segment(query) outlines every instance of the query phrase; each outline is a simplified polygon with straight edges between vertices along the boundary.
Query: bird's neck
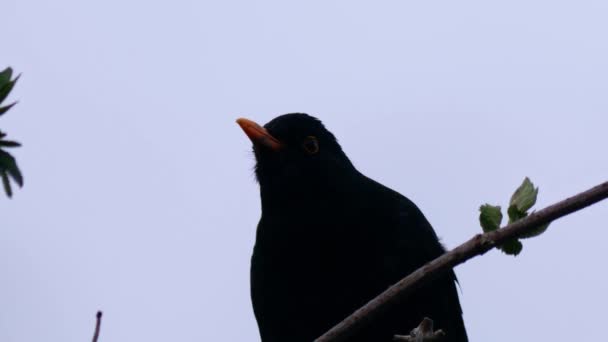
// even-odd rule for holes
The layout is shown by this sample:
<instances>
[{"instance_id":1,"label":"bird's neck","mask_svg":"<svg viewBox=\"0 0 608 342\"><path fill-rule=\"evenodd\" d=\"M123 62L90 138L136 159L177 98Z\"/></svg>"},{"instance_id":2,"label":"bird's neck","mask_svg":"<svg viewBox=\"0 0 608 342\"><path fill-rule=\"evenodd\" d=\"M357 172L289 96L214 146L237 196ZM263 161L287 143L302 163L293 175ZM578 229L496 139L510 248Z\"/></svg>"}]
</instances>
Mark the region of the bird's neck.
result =
<instances>
[{"instance_id":1,"label":"bird's neck","mask_svg":"<svg viewBox=\"0 0 608 342\"><path fill-rule=\"evenodd\" d=\"M283 213L306 210L323 210L328 204L348 199L351 193L357 189L356 185L360 180L361 174L354 169L349 172L339 173L325 177L315 177L313 181L305 181L264 184L260 184L260 191L262 210L263 214L278 213Z\"/></svg>"}]
</instances>

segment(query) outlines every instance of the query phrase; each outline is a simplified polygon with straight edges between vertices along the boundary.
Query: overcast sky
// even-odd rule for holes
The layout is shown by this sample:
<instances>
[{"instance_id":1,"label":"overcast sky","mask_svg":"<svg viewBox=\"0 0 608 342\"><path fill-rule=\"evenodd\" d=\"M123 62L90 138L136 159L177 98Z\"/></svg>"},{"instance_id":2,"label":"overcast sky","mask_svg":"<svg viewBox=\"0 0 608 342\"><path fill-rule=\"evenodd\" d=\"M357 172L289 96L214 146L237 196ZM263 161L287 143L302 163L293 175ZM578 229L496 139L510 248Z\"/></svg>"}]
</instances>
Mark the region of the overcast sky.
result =
<instances>
[{"instance_id":1,"label":"overcast sky","mask_svg":"<svg viewBox=\"0 0 608 342\"><path fill-rule=\"evenodd\" d=\"M10 199L0 198L0 342L87 341L92 337L96 309L105 312L100 341L260 341L249 298L249 260L260 210L258 188L253 176L250 142L233 121L242 116L264 123L283 112L306 112L322 119L360 171L409 197L418 204L450 249L479 232L478 205L488 202L506 206L511 193L527 175L540 187L539 209L608 179L608 78L608 1L593 1L306 1L152 1L2 0L0 67L10 66L23 74L11 98L21 102L0 120L0 128L25 146L14 151L25 176L25 186ZM524 241L524 251L516 258L494 251L457 267L465 321L472 341L530 341L605 340L608 276L606 265L608 203L601 203L556 222L539 238Z\"/></svg>"}]
</instances>

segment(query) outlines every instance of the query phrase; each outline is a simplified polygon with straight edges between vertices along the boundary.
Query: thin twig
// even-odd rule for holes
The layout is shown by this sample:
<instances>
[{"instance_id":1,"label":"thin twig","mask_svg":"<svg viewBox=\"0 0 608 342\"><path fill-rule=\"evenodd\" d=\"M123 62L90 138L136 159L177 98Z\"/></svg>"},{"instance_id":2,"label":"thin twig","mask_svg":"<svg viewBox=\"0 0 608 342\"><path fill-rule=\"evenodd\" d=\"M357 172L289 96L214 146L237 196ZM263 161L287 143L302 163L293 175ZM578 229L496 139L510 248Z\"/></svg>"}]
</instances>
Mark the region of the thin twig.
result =
<instances>
[{"instance_id":1,"label":"thin twig","mask_svg":"<svg viewBox=\"0 0 608 342\"><path fill-rule=\"evenodd\" d=\"M96 314L96 324L94 333L93 337L92 342L97 342L99 337L101 322L102 315L102 311L98 311Z\"/></svg>"},{"instance_id":2,"label":"thin twig","mask_svg":"<svg viewBox=\"0 0 608 342\"><path fill-rule=\"evenodd\" d=\"M421 267L376 297L314 341L317 342L333 342L344 341L364 327L389 308L393 304L409 296L412 292L456 266L478 255L482 255L491 249L511 238L515 238L525 233L531 232L538 227L598 202L608 197L608 181L597 186L538 211L521 220L517 221L502 228L485 234L478 234L466 242Z\"/></svg>"},{"instance_id":3,"label":"thin twig","mask_svg":"<svg viewBox=\"0 0 608 342\"><path fill-rule=\"evenodd\" d=\"M411 331L409 335L396 335L393 337L393 341L408 342L436 342L443 341L445 336L444 331L440 329L436 331L434 329L434 323L429 317L425 317L418 326Z\"/></svg>"}]
</instances>

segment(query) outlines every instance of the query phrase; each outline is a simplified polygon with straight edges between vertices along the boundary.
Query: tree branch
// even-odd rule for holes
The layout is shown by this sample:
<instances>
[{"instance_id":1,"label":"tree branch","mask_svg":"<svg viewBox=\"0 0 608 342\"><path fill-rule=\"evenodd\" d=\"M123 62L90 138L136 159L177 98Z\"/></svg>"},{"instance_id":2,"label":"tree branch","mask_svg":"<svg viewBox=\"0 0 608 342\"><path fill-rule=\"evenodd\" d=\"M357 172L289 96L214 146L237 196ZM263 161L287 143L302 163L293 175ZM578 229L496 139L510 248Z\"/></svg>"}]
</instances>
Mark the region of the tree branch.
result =
<instances>
[{"instance_id":1,"label":"tree branch","mask_svg":"<svg viewBox=\"0 0 608 342\"><path fill-rule=\"evenodd\" d=\"M96 324L93 337L92 342L97 342L99 337L102 314L102 311L98 311L96 315Z\"/></svg>"},{"instance_id":2,"label":"tree branch","mask_svg":"<svg viewBox=\"0 0 608 342\"><path fill-rule=\"evenodd\" d=\"M407 297L423 285L440 276L454 267L478 255L482 255L491 249L510 239L532 231L537 227L567 215L598 202L608 197L608 182L605 182L588 190L554 204L500 229L483 234L478 234L466 242L421 267L385 291L318 338L314 342L333 342L344 341L371 322L390 307L394 303Z\"/></svg>"}]
</instances>

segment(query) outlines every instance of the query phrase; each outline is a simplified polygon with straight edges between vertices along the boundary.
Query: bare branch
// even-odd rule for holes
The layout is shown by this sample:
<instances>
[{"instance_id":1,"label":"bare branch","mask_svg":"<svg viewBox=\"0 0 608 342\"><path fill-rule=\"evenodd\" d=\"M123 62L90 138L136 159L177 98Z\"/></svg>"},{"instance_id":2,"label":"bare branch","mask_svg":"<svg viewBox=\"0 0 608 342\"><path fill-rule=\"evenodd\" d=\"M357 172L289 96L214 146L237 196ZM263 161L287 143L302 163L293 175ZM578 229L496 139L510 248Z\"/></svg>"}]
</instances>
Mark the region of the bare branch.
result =
<instances>
[{"instance_id":1,"label":"bare branch","mask_svg":"<svg viewBox=\"0 0 608 342\"><path fill-rule=\"evenodd\" d=\"M97 342L99 337L101 322L102 315L102 311L98 311L96 315L96 324L94 333L93 337L92 342Z\"/></svg>"},{"instance_id":2,"label":"bare branch","mask_svg":"<svg viewBox=\"0 0 608 342\"><path fill-rule=\"evenodd\" d=\"M368 324L385 311L393 304L409 296L414 291L430 281L440 276L454 267L476 256L484 253L511 238L515 238L523 234L528 233L540 226L567 215L598 202L608 197L608 181L588 190L552 205L532 214L525 218L508 225L503 228L484 234L478 234L466 242L421 267L397 283L356 311L317 339L316 342L333 342L344 341Z\"/></svg>"}]
</instances>

